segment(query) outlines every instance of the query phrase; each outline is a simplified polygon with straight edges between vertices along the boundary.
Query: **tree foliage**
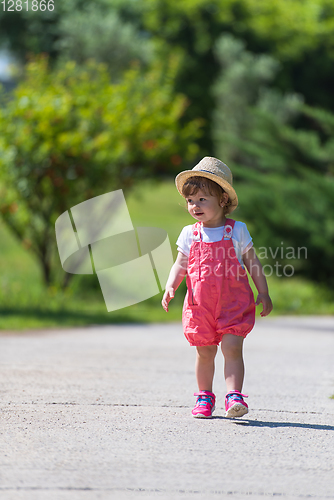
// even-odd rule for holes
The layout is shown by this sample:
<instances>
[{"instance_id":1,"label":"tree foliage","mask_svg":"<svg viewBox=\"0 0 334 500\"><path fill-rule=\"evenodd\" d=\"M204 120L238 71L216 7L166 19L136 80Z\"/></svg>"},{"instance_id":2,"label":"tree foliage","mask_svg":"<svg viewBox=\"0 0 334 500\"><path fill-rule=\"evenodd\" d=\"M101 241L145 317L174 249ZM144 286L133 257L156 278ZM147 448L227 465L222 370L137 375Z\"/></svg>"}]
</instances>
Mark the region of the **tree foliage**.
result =
<instances>
[{"instance_id":1,"label":"tree foliage","mask_svg":"<svg viewBox=\"0 0 334 500\"><path fill-rule=\"evenodd\" d=\"M330 285L334 285L334 169L333 165L334 151L334 115L327 111L306 106L297 95L281 95L271 85L278 67L274 60L265 56L256 56L246 51L242 43L230 37L223 37L217 47L217 53L222 65L222 74L216 85L217 107L215 116L217 155L229 161L237 182L240 204L237 215L247 219L256 241L274 251L267 254L269 259L277 248L295 248L295 259L286 258L287 252L279 250L278 254L283 264L292 264L296 271ZM294 122L302 117L312 125L307 129L294 127ZM298 259L298 248L307 248L302 257Z\"/></svg>"},{"instance_id":2,"label":"tree foliage","mask_svg":"<svg viewBox=\"0 0 334 500\"><path fill-rule=\"evenodd\" d=\"M333 48L332 34L334 27L334 6L332 0L290 0L287 4L286 0L269 0L263 3L256 0L181 0L177 2L170 0L141 0L145 24L151 31L156 33L160 32L169 39L182 30L185 22L191 22L198 36L196 41L198 50L208 50L211 44L210 35L206 21L206 15L213 15L216 22L231 29L241 37L253 33L259 40L270 42L272 54L280 58L298 57L305 51L326 40L329 48Z\"/></svg>"},{"instance_id":3,"label":"tree foliage","mask_svg":"<svg viewBox=\"0 0 334 500\"><path fill-rule=\"evenodd\" d=\"M79 62L90 56L109 65L112 73L121 70L133 56L146 61L154 43L162 59L174 51L183 54L183 62L180 66L175 82L177 91L186 95L191 103L185 114L185 120L201 117L206 120L203 138L199 142L205 154L212 150L212 112L215 106L212 85L219 72L219 66L214 54L214 47L217 40L223 33L230 33L246 41L248 49L255 53L268 53L284 63L276 77L275 86L286 92L296 91L303 94L309 104L328 107L334 112L334 95L331 89L334 85L333 66L333 48L334 8L332 0L269 0L263 3L256 0L143 0L96 0L93 5L89 0L57 0L57 8L52 12L0 12L0 37L24 59L26 52L40 53L45 51L55 59L66 53ZM114 20L117 16L121 20L116 28ZM128 35L132 29L131 41Z\"/></svg>"},{"instance_id":4,"label":"tree foliage","mask_svg":"<svg viewBox=\"0 0 334 500\"><path fill-rule=\"evenodd\" d=\"M59 40L54 45L61 55L61 59L73 60L80 64L92 58L99 62L105 63L113 80L117 80L133 61L139 61L146 67L153 59L153 46L149 39L140 34L132 23L122 21L116 10L105 13L94 5L83 11L73 12L61 19L59 26Z\"/></svg>"},{"instance_id":5,"label":"tree foliage","mask_svg":"<svg viewBox=\"0 0 334 500\"><path fill-rule=\"evenodd\" d=\"M199 135L200 122L193 122L182 128L179 122L186 106L185 98L172 92L176 61L161 65L156 65L144 74L136 67L128 70L117 84L110 83L109 73L105 67L92 61L84 68L80 68L73 62L68 62L64 67L50 72L47 58L37 58L28 64L25 77L8 99L0 114L0 208L3 219L23 242L37 254L42 267L45 280L48 284L55 278L52 267L55 247L54 224L58 216L68 208L91 197L116 189L128 190L135 181L149 174L164 172L172 164L177 165L183 161L188 161L196 155L197 148L194 142Z\"/></svg>"}]
</instances>

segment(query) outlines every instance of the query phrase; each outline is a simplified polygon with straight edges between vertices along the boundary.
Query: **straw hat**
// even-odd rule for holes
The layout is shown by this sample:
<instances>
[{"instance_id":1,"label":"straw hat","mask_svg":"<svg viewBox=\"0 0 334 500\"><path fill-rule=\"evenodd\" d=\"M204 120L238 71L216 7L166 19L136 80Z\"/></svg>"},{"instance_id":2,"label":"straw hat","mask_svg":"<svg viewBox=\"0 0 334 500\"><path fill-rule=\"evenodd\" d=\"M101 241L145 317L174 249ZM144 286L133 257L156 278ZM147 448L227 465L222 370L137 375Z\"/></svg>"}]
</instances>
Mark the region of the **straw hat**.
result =
<instances>
[{"instance_id":1,"label":"straw hat","mask_svg":"<svg viewBox=\"0 0 334 500\"><path fill-rule=\"evenodd\" d=\"M213 157L204 157L192 170L188 170L181 172L177 175L175 180L176 186L180 194L182 195L182 189L184 184L190 177L199 176L208 178L220 185L229 196L231 203L229 207L228 213L231 213L237 207L238 203L237 195L232 186L233 179L231 171L228 166L218 159Z\"/></svg>"}]
</instances>

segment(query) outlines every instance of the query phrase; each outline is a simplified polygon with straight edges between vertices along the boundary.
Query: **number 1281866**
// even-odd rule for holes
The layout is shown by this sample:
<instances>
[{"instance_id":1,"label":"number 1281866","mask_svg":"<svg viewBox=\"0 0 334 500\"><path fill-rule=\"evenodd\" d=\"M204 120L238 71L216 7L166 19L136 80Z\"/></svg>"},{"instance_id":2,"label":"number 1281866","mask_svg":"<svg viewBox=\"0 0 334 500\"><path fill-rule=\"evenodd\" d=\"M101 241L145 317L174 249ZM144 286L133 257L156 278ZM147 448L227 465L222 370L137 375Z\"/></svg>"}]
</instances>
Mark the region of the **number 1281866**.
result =
<instances>
[{"instance_id":1,"label":"number 1281866","mask_svg":"<svg viewBox=\"0 0 334 500\"><path fill-rule=\"evenodd\" d=\"M54 0L4 0L0 2L3 7L3 11L20 11L24 10L29 11L29 10L34 11L54 11Z\"/></svg>"}]
</instances>

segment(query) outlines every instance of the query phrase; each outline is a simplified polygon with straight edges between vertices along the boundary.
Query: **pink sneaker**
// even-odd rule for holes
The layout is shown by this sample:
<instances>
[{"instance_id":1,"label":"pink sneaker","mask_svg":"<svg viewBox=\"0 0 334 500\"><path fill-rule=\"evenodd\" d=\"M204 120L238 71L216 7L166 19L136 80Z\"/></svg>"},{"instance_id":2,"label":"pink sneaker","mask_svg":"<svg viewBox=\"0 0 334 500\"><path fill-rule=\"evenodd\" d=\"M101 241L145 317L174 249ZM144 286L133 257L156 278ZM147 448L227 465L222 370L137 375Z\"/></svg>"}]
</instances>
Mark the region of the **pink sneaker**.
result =
<instances>
[{"instance_id":1,"label":"pink sneaker","mask_svg":"<svg viewBox=\"0 0 334 500\"><path fill-rule=\"evenodd\" d=\"M192 411L193 416L199 418L211 418L213 412L215 408L215 396L212 392L208 391L202 391L193 394L197 397L196 405Z\"/></svg>"},{"instance_id":2,"label":"pink sneaker","mask_svg":"<svg viewBox=\"0 0 334 500\"><path fill-rule=\"evenodd\" d=\"M226 412L225 416L231 418L240 417L248 413L248 405L244 402L243 397L248 397L247 395L243 395L238 391L231 391L226 394L225 401L225 406Z\"/></svg>"}]
</instances>

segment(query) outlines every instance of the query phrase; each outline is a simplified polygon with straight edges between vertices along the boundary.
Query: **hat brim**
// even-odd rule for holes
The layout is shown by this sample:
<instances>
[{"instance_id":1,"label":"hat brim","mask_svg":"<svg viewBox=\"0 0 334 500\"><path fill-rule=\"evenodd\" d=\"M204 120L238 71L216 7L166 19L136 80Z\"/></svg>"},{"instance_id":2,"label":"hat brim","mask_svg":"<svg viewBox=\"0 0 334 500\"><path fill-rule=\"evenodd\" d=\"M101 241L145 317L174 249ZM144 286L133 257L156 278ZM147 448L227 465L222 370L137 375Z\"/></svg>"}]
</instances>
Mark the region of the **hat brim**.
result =
<instances>
[{"instance_id":1,"label":"hat brim","mask_svg":"<svg viewBox=\"0 0 334 500\"><path fill-rule=\"evenodd\" d=\"M231 184L226 181L218 176L209 172L198 171L194 170L188 170L180 173L176 176L175 181L176 187L179 192L183 197L182 191L183 185L188 179L188 178L197 176L200 177L205 177L215 182L220 185L229 196L231 204L228 208L229 209L227 213L231 213L237 208L238 204L238 198L236 193L234 189Z\"/></svg>"}]
</instances>

